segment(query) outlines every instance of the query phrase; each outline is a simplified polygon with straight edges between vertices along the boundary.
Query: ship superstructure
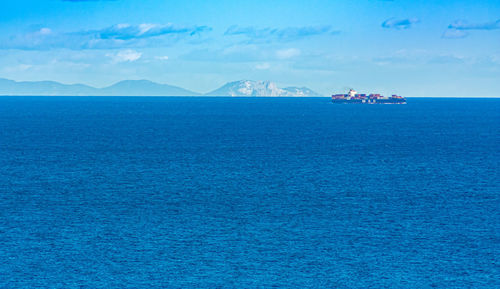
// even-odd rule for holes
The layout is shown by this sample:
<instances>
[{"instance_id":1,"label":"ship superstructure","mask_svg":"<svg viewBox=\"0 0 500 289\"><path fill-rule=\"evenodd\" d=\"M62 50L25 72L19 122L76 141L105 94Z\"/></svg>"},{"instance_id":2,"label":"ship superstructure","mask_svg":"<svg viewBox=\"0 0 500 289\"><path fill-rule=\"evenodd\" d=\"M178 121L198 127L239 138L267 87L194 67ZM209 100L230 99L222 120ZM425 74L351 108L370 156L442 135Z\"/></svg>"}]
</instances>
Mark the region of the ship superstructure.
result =
<instances>
[{"instance_id":1,"label":"ship superstructure","mask_svg":"<svg viewBox=\"0 0 500 289\"><path fill-rule=\"evenodd\" d=\"M355 103L378 104L406 104L406 100L403 96L393 95L390 97L386 97L379 94L360 94L356 91L351 88L347 94L338 94L332 95L332 103Z\"/></svg>"}]
</instances>

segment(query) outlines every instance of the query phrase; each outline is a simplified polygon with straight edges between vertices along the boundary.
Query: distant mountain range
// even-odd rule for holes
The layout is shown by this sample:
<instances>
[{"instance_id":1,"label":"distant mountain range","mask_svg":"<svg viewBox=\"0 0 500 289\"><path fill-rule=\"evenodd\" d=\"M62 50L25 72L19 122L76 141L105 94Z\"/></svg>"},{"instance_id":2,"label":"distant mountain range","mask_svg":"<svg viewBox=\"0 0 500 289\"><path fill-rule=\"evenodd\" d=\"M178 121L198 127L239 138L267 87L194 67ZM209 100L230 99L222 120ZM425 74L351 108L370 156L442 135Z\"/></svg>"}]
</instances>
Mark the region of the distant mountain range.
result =
<instances>
[{"instance_id":1,"label":"distant mountain range","mask_svg":"<svg viewBox=\"0 0 500 289\"><path fill-rule=\"evenodd\" d=\"M125 80L104 88L97 88L81 84L75 84L69 85L51 81L21 82L0 78L0 95L25 95L48 96L277 96L294 97L321 96L321 95L305 87L296 87L278 88L275 83L268 81L256 81L244 80L232 82L226 84L220 88L206 94L202 94L185 89L180 87L157 83L146 80Z\"/></svg>"},{"instance_id":2,"label":"distant mountain range","mask_svg":"<svg viewBox=\"0 0 500 289\"><path fill-rule=\"evenodd\" d=\"M46 95L61 96L199 96L201 94L178 87L164 84L160 84L145 80L128 80L122 81L108 87L102 88L95 88L90 86L79 84L69 85L51 81L27 82L20 82L4 79L0 79L0 95L35 95L48 96Z\"/></svg>"}]
</instances>

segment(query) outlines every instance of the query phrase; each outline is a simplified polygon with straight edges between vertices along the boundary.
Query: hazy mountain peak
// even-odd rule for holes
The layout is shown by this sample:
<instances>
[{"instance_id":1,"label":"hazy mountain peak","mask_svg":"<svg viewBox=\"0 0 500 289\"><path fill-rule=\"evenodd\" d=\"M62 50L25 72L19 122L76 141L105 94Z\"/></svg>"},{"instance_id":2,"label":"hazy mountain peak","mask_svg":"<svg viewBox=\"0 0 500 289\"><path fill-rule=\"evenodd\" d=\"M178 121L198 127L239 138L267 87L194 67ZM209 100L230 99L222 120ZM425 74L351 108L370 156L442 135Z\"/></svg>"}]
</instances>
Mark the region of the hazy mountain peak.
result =
<instances>
[{"instance_id":1,"label":"hazy mountain peak","mask_svg":"<svg viewBox=\"0 0 500 289\"><path fill-rule=\"evenodd\" d=\"M278 87L276 83L267 80L265 81L242 80L238 81L230 82L220 88L213 91L206 95L213 96L285 96L289 97L302 96L319 96L321 95L309 89L304 87L300 88L296 87L291 87L282 89Z\"/></svg>"}]
</instances>

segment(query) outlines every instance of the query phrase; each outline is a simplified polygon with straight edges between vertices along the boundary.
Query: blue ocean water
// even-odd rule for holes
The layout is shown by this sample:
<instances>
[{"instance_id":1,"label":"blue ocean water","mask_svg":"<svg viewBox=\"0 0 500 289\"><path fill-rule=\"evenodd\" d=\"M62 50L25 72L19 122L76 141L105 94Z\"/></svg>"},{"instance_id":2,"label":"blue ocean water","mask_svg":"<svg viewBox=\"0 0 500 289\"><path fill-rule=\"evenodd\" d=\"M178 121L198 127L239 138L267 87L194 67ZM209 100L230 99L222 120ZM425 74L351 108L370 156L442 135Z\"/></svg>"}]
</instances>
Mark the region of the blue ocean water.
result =
<instances>
[{"instance_id":1,"label":"blue ocean water","mask_svg":"<svg viewBox=\"0 0 500 289\"><path fill-rule=\"evenodd\" d=\"M95 97L1 97L0 102L0 288L500 288L500 99L409 99L408 105L332 105L327 98L141 98Z\"/></svg>"}]
</instances>

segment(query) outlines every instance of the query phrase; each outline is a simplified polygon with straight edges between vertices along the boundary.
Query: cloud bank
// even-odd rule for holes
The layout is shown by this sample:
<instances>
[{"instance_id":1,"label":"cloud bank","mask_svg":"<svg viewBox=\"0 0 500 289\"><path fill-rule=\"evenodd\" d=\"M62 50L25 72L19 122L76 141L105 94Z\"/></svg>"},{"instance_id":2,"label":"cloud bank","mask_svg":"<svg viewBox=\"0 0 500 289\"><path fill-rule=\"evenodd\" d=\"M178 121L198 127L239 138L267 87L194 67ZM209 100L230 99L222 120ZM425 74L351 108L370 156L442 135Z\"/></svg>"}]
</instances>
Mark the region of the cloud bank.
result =
<instances>
[{"instance_id":1,"label":"cloud bank","mask_svg":"<svg viewBox=\"0 0 500 289\"><path fill-rule=\"evenodd\" d=\"M167 46L177 41L184 39L195 39L201 37L202 34L212 30L207 26L184 26L172 24L154 24L144 23L139 25L123 24L117 24L102 29L70 32L68 33L57 33L49 28L45 28L29 33L12 36L5 41L0 41L0 49L44 50L56 48L81 49L105 49L154 46Z\"/></svg>"},{"instance_id":2,"label":"cloud bank","mask_svg":"<svg viewBox=\"0 0 500 289\"><path fill-rule=\"evenodd\" d=\"M415 18L402 19L390 18L383 22L381 26L384 28L402 29L406 29L410 28L415 24L420 22L419 19Z\"/></svg>"},{"instance_id":3,"label":"cloud bank","mask_svg":"<svg viewBox=\"0 0 500 289\"><path fill-rule=\"evenodd\" d=\"M241 36L247 39L248 42L262 42L285 41L293 41L313 36L326 35L334 35L340 32L336 30L333 30L331 26L309 26L297 27L275 28L257 28L252 26L246 27L242 27L234 25L227 29L224 35L229 36Z\"/></svg>"},{"instance_id":4,"label":"cloud bank","mask_svg":"<svg viewBox=\"0 0 500 289\"><path fill-rule=\"evenodd\" d=\"M449 29L462 30L491 30L500 29L500 18L499 20L491 22L481 23L468 23L464 21L457 21L454 23L449 25L448 27Z\"/></svg>"},{"instance_id":5,"label":"cloud bank","mask_svg":"<svg viewBox=\"0 0 500 289\"><path fill-rule=\"evenodd\" d=\"M118 24L101 30L82 32L84 34L89 34L97 36L101 39L114 39L125 40L138 39L161 36L169 34L186 35L192 36L210 30L210 28L206 26L195 26L193 27L179 26L172 24L161 25L157 24L142 24L138 25L122 24Z\"/></svg>"},{"instance_id":6,"label":"cloud bank","mask_svg":"<svg viewBox=\"0 0 500 289\"><path fill-rule=\"evenodd\" d=\"M458 39L467 37L469 35L468 31L475 30L481 30L486 31L500 29L500 18L499 20L490 22L478 23L469 23L462 20L458 20L448 26L448 29L443 33L442 38L453 39Z\"/></svg>"}]
</instances>

